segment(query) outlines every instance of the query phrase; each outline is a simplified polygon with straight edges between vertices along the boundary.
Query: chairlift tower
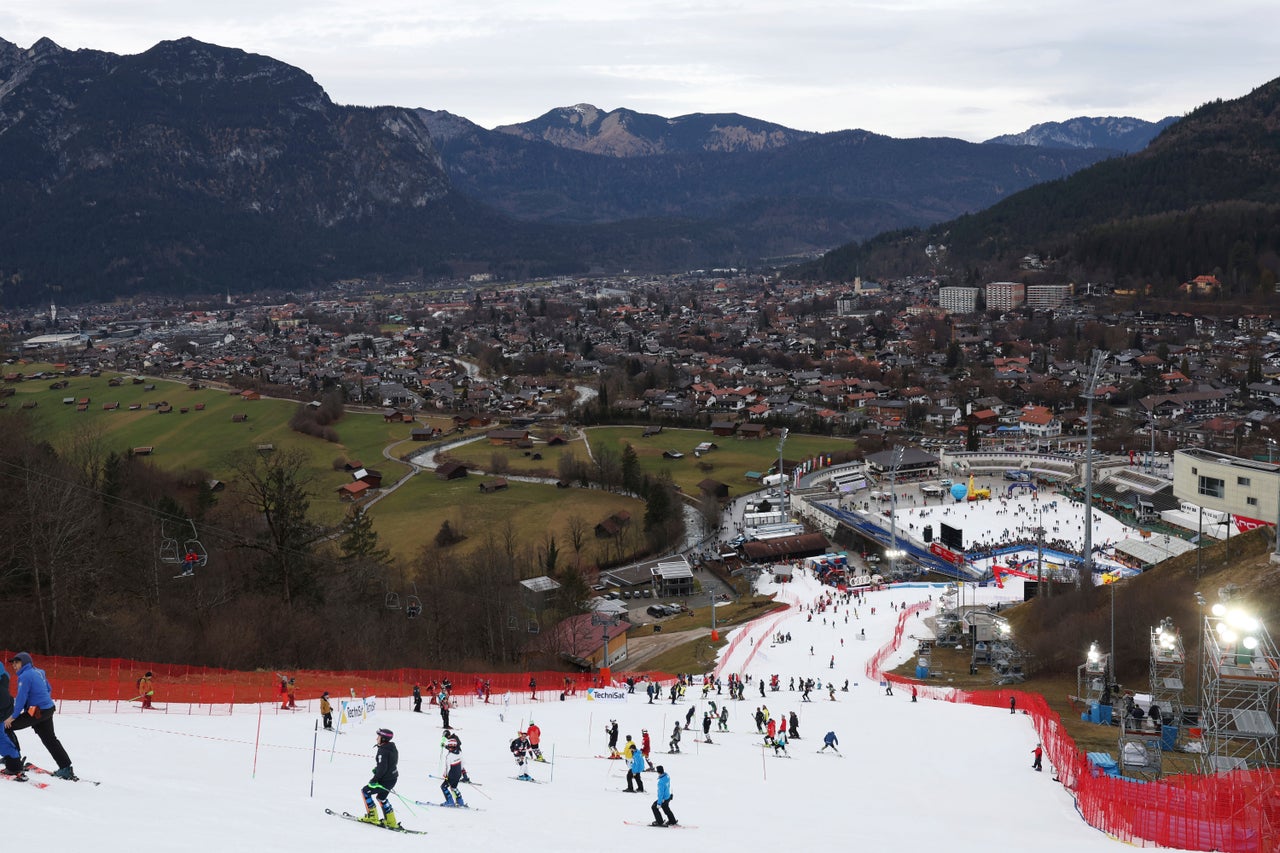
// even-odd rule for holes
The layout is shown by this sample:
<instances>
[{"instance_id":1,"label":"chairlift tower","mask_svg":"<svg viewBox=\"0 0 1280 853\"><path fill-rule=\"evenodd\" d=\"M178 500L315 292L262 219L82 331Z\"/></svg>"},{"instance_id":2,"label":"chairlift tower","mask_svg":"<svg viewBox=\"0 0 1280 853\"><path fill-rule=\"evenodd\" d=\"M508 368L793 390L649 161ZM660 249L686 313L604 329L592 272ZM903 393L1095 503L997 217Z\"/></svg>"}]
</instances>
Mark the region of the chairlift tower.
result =
<instances>
[{"instance_id":1,"label":"chairlift tower","mask_svg":"<svg viewBox=\"0 0 1280 853\"><path fill-rule=\"evenodd\" d=\"M1225 603L1218 603L1204 616L1201 661L1201 724L1204 752L1200 755L1203 772L1225 772L1239 768L1275 767L1280 753L1280 740L1277 735L1280 724L1280 654L1262 622Z\"/></svg>"}]
</instances>

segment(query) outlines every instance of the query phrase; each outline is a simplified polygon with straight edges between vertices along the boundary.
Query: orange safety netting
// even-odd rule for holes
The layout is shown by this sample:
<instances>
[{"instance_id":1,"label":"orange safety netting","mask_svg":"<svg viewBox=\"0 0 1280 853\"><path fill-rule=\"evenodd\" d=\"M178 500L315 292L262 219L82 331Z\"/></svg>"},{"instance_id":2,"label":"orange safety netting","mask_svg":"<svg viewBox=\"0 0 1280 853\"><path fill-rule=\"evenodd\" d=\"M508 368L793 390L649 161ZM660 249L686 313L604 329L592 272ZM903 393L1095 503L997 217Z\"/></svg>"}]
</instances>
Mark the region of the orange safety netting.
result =
<instances>
[{"instance_id":1,"label":"orange safety netting","mask_svg":"<svg viewBox=\"0 0 1280 853\"><path fill-rule=\"evenodd\" d=\"M153 703L158 706L182 706L185 713L230 713L233 704L286 703L288 694L281 691L281 676L294 679L293 694L298 703L311 703L327 691L334 698L378 696L383 707L406 708L412 705L411 693L414 685L420 686L424 705L435 704L432 688L447 679L452 683L451 700L455 706L483 703L488 693L492 701L557 700L561 693L574 694L599 684L596 674L549 671L483 674L421 669L327 671L311 670L262 670L254 672L107 658L86 658L43 655L34 657L34 664L45 671L59 701L75 700L89 703L85 707L91 714L98 703L141 702L138 680L148 671L153 674ZM632 676L666 680L672 676L657 672L635 672ZM12 651L0 651L5 661L12 657Z\"/></svg>"}]
</instances>

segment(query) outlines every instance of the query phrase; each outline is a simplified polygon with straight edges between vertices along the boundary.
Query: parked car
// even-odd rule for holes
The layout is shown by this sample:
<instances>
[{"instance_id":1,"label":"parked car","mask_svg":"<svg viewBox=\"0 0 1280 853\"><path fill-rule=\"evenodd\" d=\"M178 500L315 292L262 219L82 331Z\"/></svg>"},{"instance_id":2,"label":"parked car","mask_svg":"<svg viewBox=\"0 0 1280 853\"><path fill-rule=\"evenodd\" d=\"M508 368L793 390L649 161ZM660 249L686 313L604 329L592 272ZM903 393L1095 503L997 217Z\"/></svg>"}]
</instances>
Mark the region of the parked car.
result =
<instances>
[{"instance_id":1,"label":"parked car","mask_svg":"<svg viewBox=\"0 0 1280 853\"><path fill-rule=\"evenodd\" d=\"M607 600L618 600L618 595L614 592L609 592L603 597Z\"/></svg>"},{"instance_id":2,"label":"parked car","mask_svg":"<svg viewBox=\"0 0 1280 853\"><path fill-rule=\"evenodd\" d=\"M652 592L650 588L646 588L641 591L641 595L646 599L652 598Z\"/></svg>"},{"instance_id":3,"label":"parked car","mask_svg":"<svg viewBox=\"0 0 1280 853\"><path fill-rule=\"evenodd\" d=\"M622 596L623 600L631 600L633 596L631 590L626 590L622 592Z\"/></svg>"},{"instance_id":4,"label":"parked car","mask_svg":"<svg viewBox=\"0 0 1280 853\"><path fill-rule=\"evenodd\" d=\"M648 614L657 618L662 618L670 615L667 609L664 605L654 604L645 609Z\"/></svg>"}]
</instances>

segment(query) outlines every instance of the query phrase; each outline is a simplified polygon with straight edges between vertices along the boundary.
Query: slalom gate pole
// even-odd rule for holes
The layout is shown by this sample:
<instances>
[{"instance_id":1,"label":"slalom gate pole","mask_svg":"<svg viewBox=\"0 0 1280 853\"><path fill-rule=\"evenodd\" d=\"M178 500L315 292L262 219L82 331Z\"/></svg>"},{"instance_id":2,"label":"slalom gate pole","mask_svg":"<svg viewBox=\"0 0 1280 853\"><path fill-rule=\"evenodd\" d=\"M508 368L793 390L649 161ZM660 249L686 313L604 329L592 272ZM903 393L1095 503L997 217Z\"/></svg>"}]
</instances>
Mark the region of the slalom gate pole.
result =
<instances>
[{"instance_id":1,"label":"slalom gate pole","mask_svg":"<svg viewBox=\"0 0 1280 853\"><path fill-rule=\"evenodd\" d=\"M548 780L548 784L554 781L555 753L555 745L553 742L551 750L551 762L550 775Z\"/></svg>"},{"instance_id":2,"label":"slalom gate pole","mask_svg":"<svg viewBox=\"0 0 1280 853\"><path fill-rule=\"evenodd\" d=\"M250 778L256 778L256 767L258 756L259 748L262 717L262 706L260 702L258 704L258 715L257 732L255 736L255 744L252 773Z\"/></svg>"},{"instance_id":3,"label":"slalom gate pole","mask_svg":"<svg viewBox=\"0 0 1280 853\"><path fill-rule=\"evenodd\" d=\"M314 784L316 761L316 757L318 741L319 722L317 719L315 726L313 737L313 745L311 771L310 790L309 796L314 798Z\"/></svg>"},{"instance_id":4,"label":"slalom gate pole","mask_svg":"<svg viewBox=\"0 0 1280 853\"><path fill-rule=\"evenodd\" d=\"M587 732L588 748L590 748L590 742L592 729L593 717L593 712L589 712L589 719L587 728Z\"/></svg>"},{"instance_id":5,"label":"slalom gate pole","mask_svg":"<svg viewBox=\"0 0 1280 853\"><path fill-rule=\"evenodd\" d=\"M763 745L761 749L762 767L762 780L767 782L767 762Z\"/></svg>"}]
</instances>

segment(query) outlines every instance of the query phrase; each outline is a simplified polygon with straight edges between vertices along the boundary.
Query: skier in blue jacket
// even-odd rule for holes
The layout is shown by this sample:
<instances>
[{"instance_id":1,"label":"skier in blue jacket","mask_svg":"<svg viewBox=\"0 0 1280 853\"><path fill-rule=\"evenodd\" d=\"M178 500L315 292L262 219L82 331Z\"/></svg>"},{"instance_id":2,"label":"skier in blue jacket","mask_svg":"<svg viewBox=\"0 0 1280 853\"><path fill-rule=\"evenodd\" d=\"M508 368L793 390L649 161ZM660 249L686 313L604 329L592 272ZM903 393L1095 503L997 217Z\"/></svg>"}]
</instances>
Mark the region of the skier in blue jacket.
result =
<instances>
[{"instance_id":1,"label":"skier in blue jacket","mask_svg":"<svg viewBox=\"0 0 1280 853\"><path fill-rule=\"evenodd\" d=\"M31 727L59 767L52 775L72 781L79 781L73 771L71 760L55 734L53 718L56 708L45 672L33 666L31 655L26 652L19 652L11 660L17 670L17 690L11 715L5 719L4 726L8 731Z\"/></svg>"},{"instance_id":2,"label":"skier in blue jacket","mask_svg":"<svg viewBox=\"0 0 1280 853\"><path fill-rule=\"evenodd\" d=\"M25 770L16 739L11 730L0 731L0 758L3 758L4 769L0 771L4 775L11 776L21 781L26 779ZM12 713L14 705L12 696L9 691L9 674L3 663L0 661L0 718L7 720Z\"/></svg>"},{"instance_id":3,"label":"skier in blue jacket","mask_svg":"<svg viewBox=\"0 0 1280 853\"><path fill-rule=\"evenodd\" d=\"M818 752L824 752L829 746L839 755L838 744L838 740L834 732L835 731L829 731L824 737L824 745Z\"/></svg>"},{"instance_id":4,"label":"skier in blue jacket","mask_svg":"<svg viewBox=\"0 0 1280 853\"><path fill-rule=\"evenodd\" d=\"M633 748L631 755L630 769L627 775L627 792L644 792L643 782L641 774L645 770L646 762L643 754L639 748ZM636 788L633 788L633 781Z\"/></svg>"},{"instance_id":5,"label":"skier in blue jacket","mask_svg":"<svg viewBox=\"0 0 1280 853\"><path fill-rule=\"evenodd\" d=\"M656 769L658 775L658 783L657 798L651 807L654 817L653 826L673 826L677 824L677 820L673 814L669 804L672 797L670 779L663 766L659 765ZM665 812L666 820L665 824L660 809Z\"/></svg>"}]
</instances>

